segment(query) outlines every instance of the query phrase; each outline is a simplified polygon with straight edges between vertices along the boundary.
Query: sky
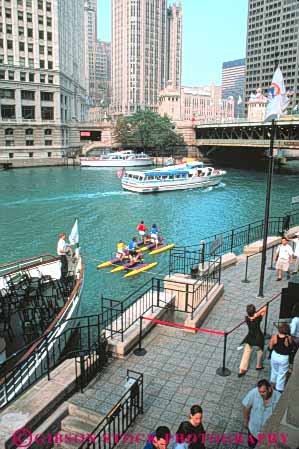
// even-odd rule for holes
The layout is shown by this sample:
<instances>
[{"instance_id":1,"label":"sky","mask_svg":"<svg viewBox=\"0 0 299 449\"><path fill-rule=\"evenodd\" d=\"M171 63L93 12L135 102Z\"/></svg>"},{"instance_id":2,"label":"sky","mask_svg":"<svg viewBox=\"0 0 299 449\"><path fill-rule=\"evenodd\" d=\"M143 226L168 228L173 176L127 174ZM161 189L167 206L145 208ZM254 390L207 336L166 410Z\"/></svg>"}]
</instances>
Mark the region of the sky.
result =
<instances>
[{"instance_id":1,"label":"sky","mask_svg":"<svg viewBox=\"0 0 299 449\"><path fill-rule=\"evenodd\" d=\"M246 44L247 10L248 0L182 0L183 8L183 85L188 86L198 86L213 83L220 85L221 81L222 63L229 60L245 58ZM111 0L98 0L98 38L106 40L111 40Z\"/></svg>"}]
</instances>

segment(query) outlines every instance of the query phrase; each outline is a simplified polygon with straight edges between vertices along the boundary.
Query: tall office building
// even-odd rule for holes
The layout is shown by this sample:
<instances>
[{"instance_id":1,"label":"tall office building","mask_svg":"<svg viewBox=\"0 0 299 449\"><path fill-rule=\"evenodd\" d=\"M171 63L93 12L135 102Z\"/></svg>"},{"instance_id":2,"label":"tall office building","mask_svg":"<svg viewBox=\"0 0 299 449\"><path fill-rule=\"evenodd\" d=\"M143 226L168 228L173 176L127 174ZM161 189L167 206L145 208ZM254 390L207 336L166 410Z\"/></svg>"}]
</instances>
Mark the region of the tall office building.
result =
<instances>
[{"instance_id":1,"label":"tall office building","mask_svg":"<svg viewBox=\"0 0 299 449\"><path fill-rule=\"evenodd\" d=\"M112 0L112 88L113 108L114 114L130 114L139 109L147 108L156 109L158 104L159 91L166 86L169 78L173 79L175 83L180 82L181 74L181 35L179 38L179 30L181 33L181 6L171 10L167 8L167 0ZM169 65L169 50L177 52ZM171 29L175 34L173 42L168 35Z\"/></svg>"},{"instance_id":2,"label":"tall office building","mask_svg":"<svg viewBox=\"0 0 299 449\"><path fill-rule=\"evenodd\" d=\"M84 0L84 17L85 39L85 75L88 86L87 87L89 99L90 104L94 104L96 95L96 52L97 30L97 0Z\"/></svg>"},{"instance_id":3,"label":"tall office building","mask_svg":"<svg viewBox=\"0 0 299 449\"><path fill-rule=\"evenodd\" d=\"M84 60L84 33L83 0L12 0L8 2L2 1L0 20L0 151L2 158L6 154L8 158L21 157L56 157L72 149L78 135L73 129L75 122L85 119L86 111L85 67Z\"/></svg>"},{"instance_id":4,"label":"tall office building","mask_svg":"<svg viewBox=\"0 0 299 449\"><path fill-rule=\"evenodd\" d=\"M95 96L96 104L102 107L108 107L111 103L111 87L111 42L97 40L96 45L96 54L95 77Z\"/></svg>"},{"instance_id":5,"label":"tall office building","mask_svg":"<svg viewBox=\"0 0 299 449\"><path fill-rule=\"evenodd\" d=\"M266 96L271 82L275 67L275 61L278 61L284 77L286 88L294 91L291 101L291 106L294 107L299 101L299 4L298 0L249 0L248 5L247 43L246 66L246 88L245 92L247 103L251 93L255 93L258 88L262 88L262 93Z\"/></svg>"},{"instance_id":6,"label":"tall office building","mask_svg":"<svg viewBox=\"0 0 299 449\"><path fill-rule=\"evenodd\" d=\"M233 97L235 105L235 109L234 109L236 117L242 117L244 114L244 104L245 102L244 95L246 72L245 59L240 59L222 63L222 99L228 99L229 97Z\"/></svg>"},{"instance_id":7,"label":"tall office building","mask_svg":"<svg viewBox=\"0 0 299 449\"><path fill-rule=\"evenodd\" d=\"M182 68L182 30L183 22L182 5L180 1L178 4L174 4L168 8L167 23L167 38L166 71L166 76L167 84L169 84L176 88L181 88Z\"/></svg>"}]
</instances>

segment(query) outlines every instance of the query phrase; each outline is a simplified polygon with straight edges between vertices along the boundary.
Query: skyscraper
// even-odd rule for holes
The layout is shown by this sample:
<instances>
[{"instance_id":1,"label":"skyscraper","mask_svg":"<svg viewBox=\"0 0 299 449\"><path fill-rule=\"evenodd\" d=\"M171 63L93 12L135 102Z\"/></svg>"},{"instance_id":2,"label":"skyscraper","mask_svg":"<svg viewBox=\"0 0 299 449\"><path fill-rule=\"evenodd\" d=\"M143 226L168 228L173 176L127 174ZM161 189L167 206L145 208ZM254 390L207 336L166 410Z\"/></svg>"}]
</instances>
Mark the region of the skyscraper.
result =
<instances>
[{"instance_id":1,"label":"skyscraper","mask_svg":"<svg viewBox=\"0 0 299 449\"><path fill-rule=\"evenodd\" d=\"M96 95L96 51L97 29L97 0L84 0L84 16L85 38L85 75L88 86L88 94L90 98L90 102L94 103Z\"/></svg>"},{"instance_id":2,"label":"skyscraper","mask_svg":"<svg viewBox=\"0 0 299 449\"><path fill-rule=\"evenodd\" d=\"M111 42L97 40L96 45L96 54L95 77L95 100L98 105L102 107L106 107L110 105L111 101Z\"/></svg>"},{"instance_id":3,"label":"skyscraper","mask_svg":"<svg viewBox=\"0 0 299 449\"><path fill-rule=\"evenodd\" d=\"M245 101L244 99L245 77L245 73L246 69L245 64L245 59L240 59L222 63L222 99L228 99L229 97L233 97L235 105L235 109L234 109L236 117L242 117L244 114L244 105Z\"/></svg>"},{"instance_id":4,"label":"skyscraper","mask_svg":"<svg viewBox=\"0 0 299 449\"><path fill-rule=\"evenodd\" d=\"M286 88L294 91L291 102L293 107L298 103L299 99L299 28L298 24L299 20L299 4L298 0L249 0L248 5L247 42L246 69L246 89L245 91L247 103L251 93L255 93L258 88L262 88L262 94L266 94L271 83L275 67L275 62L278 61L284 77Z\"/></svg>"},{"instance_id":5,"label":"skyscraper","mask_svg":"<svg viewBox=\"0 0 299 449\"><path fill-rule=\"evenodd\" d=\"M153 109L157 108L159 92L168 83L168 78L176 83L180 82L181 74L181 7L167 9L167 0L112 0L112 85L113 109L115 114L129 114L145 107ZM173 41L169 35L170 31L174 33ZM170 51L176 53L170 60Z\"/></svg>"},{"instance_id":6,"label":"skyscraper","mask_svg":"<svg viewBox=\"0 0 299 449\"><path fill-rule=\"evenodd\" d=\"M17 156L35 157L34 149L42 157L54 157L73 149L71 123L85 119L86 111L85 67L84 60L84 39L83 0L12 0L3 6L0 20L0 151L9 152L9 158Z\"/></svg>"},{"instance_id":7,"label":"skyscraper","mask_svg":"<svg viewBox=\"0 0 299 449\"><path fill-rule=\"evenodd\" d=\"M174 4L168 8L167 23L167 44L166 67L167 70L166 75L166 79L169 84L176 88L180 88L181 84L182 72L182 30L183 22L182 5L180 1L179 4Z\"/></svg>"}]
</instances>

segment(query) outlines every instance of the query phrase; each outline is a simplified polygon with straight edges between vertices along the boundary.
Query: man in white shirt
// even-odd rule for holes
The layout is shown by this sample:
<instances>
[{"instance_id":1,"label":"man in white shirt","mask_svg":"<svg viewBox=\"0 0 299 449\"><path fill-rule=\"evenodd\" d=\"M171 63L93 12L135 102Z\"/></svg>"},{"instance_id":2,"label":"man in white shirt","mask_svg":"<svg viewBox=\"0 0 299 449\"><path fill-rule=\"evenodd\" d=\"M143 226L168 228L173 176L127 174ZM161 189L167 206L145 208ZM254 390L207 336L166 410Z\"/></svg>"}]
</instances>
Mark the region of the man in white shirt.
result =
<instances>
[{"instance_id":1,"label":"man in white shirt","mask_svg":"<svg viewBox=\"0 0 299 449\"><path fill-rule=\"evenodd\" d=\"M288 242L287 238L283 237L282 240L281 245L279 245L277 250L275 254L276 267L277 271L277 281L281 281L282 279L282 272L287 272L287 279L290 279L289 265L292 263L293 259L293 251L291 247L287 242Z\"/></svg>"},{"instance_id":2,"label":"man in white shirt","mask_svg":"<svg viewBox=\"0 0 299 449\"><path fill-rule=\"evenodd\" d=\"M61 274L62 278L66 276L68 271L68 265L67 254L69 250L71 247L71 245L67 244L65 240L67 238L66 237L65 233L62 233L58 236L60 237L57 246L57 255L60 256L61 262Z\"/></svg>"},{"instance_id":3,"label":"man in white shirt","mask_svg":"<svg viewBox=\"0 0 299 449\"><path fill-rule=\"evenodd\" d=\"M296 274L298 272L299 254L299 233L298 231L295 235L297 236L293 239L295 245L294 250L294 269L292 274Z\"/></svg>"}]
</instances>

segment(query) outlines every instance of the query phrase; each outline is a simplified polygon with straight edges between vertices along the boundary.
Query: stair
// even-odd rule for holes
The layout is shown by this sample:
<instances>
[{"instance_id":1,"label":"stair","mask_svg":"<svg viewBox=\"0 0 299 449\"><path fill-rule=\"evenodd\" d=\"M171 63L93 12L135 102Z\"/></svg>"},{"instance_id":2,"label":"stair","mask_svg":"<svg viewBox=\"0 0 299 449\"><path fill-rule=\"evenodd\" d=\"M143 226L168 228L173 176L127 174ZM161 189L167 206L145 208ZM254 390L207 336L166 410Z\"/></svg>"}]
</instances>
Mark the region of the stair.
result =
<instances>
[{"instance_id":1,"label":"stair","mask_svg":"<svg viewBox=\"0 0 299 449\"><path fill-rule=\"evenodd\" d=\"M68 403L68 409L69 415L61 421L61 429L59 432L59 441L55 442L53 447L56 449L78 449L84 441L93 441L87 435L93 435L94 428L95 429L103 418L103 416L84 408L71 403Z\"/></svg>"}]
</instances>

